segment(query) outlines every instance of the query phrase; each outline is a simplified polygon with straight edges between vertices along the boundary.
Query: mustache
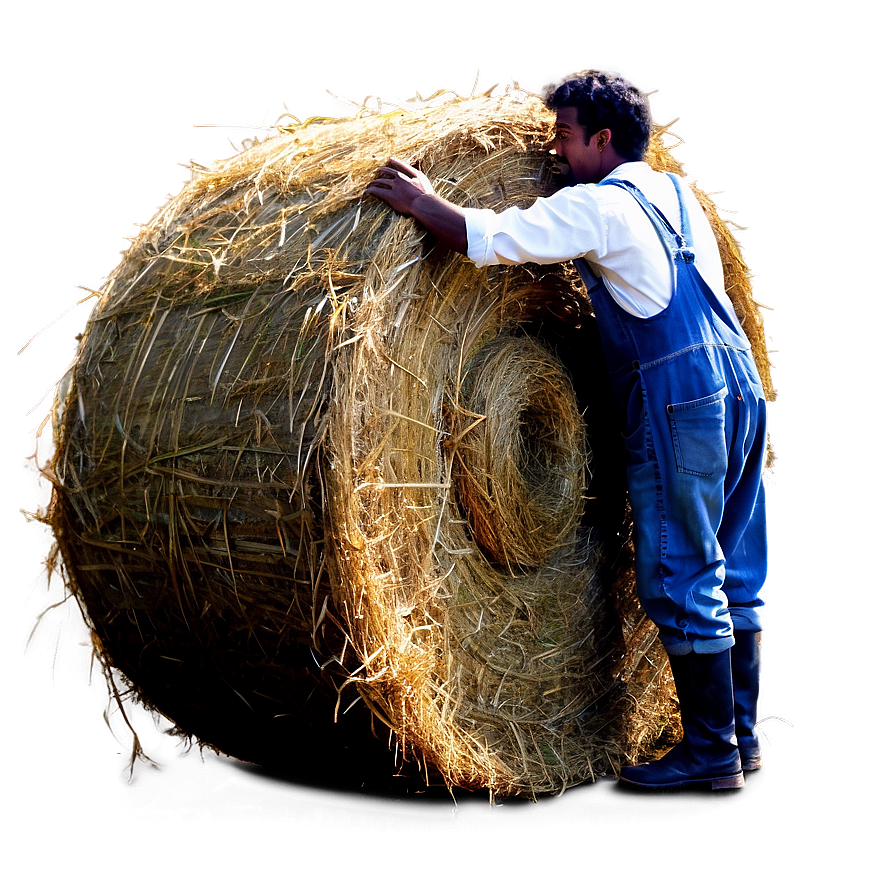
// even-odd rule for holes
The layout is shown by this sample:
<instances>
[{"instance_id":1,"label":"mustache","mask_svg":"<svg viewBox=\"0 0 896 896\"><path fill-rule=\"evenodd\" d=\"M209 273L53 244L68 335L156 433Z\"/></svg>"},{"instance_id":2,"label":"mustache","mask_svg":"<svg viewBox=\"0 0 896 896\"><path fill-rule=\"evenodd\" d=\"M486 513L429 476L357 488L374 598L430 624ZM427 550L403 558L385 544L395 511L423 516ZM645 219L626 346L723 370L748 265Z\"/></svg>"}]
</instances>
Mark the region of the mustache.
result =
<instances>
[{"instance_id":1,"label":"mustache","mask_svg":"<svg viewBox=\"0 0 896 896\"><path fill-rule=\"evenodd\" d=\"M549 165L550 171L560 186L570 186L575 184L576 182L570 166L563 157L557 156L552 156Z\"/></svg>"}]
</instances>

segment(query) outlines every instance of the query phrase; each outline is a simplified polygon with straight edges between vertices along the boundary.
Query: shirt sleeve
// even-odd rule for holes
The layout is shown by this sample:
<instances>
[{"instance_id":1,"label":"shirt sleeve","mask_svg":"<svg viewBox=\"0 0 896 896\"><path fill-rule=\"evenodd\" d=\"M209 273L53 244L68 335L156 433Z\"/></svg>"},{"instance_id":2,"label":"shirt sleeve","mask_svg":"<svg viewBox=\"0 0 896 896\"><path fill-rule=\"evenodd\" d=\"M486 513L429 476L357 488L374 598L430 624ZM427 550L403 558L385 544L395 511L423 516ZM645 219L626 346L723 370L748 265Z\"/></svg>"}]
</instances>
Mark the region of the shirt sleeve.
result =
<instances>
[{"instance_id":1,"label":"shirt sleeve","mask_svg":"<svg viewBox=\"0 0 896 896\"><path fill-rule=\"evenodd\" d=\"M520 264L526 262L549 264L581 257L587 254L599 259L606 251L606 230L596 202L580 188L566 188L547 198L541 198L528 208L511 208L499 213L485 209L464 209L469 257L478 267L497 264Z\"/></svg>"}]
</instances>

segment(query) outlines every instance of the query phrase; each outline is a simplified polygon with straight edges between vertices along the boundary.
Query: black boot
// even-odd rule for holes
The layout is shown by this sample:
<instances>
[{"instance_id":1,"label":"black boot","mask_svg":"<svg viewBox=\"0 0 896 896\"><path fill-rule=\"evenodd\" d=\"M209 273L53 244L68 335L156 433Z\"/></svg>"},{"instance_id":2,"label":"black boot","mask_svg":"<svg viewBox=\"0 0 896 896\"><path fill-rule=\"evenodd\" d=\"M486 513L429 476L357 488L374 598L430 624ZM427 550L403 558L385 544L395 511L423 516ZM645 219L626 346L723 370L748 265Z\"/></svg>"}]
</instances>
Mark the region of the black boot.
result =
<instances>
[{"instance_id":1,"label":"black boot","mask_svg":"<svg viewBox=\"0 0 896 896\"><path fill-rule=\"evenodd\" d=\"M735 740L734 709L730 649L716 654L700 654L693 652L683 656L670 656L670 664L678 693L683 731L683 740L658 760L623 769L619 777L621 782L646 788L667 789L694 786L709 786L712 790L740 788L744 782L738 750Z\"/></svg>"},{"instance_id":2,"label":"black boot","mask_svg":"<svg viewBox=\"0 0 896 896\"><path fill-rule=\"evenodd\" d=\"M735 632L736 643L731 652L731 658L735 716L735 732L743 770L748 771L758 770L761 766L761 753L759 741L755 731L759 688L760 662L760 633L748 632Z\"/></svg>"}]
</instances>

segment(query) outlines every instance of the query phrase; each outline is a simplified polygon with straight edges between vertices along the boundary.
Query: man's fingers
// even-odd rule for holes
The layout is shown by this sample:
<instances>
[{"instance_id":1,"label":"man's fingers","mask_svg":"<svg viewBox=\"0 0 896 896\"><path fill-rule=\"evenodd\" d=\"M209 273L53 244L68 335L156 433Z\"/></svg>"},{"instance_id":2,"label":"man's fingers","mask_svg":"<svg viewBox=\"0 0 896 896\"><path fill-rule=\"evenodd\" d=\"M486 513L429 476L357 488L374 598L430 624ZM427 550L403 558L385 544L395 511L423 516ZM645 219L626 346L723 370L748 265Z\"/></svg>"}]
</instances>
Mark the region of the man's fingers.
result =
<instances>
[{"instance_id":1,"label":"man's fingers","mask_svg":"<svg viewBox=\"0 0 896 896\"><path fill-rule=\"evenodd\" d=\"M366 189L366 193L384 201L401 214L410 214L414 202L423 194L433 194L432 187L426 175L407 163L392 157L386 164L380 167Z\"/></svg>"},{"instance_id":2,"label":"man's fingers","mask_svg":"<svg viewBox=\"0 0 896 896\"><path fill-rule=\"evenodd\" d=\"M381 167L377 170L373 183L379 183L380 185L388 187L390 182L402 177L409 180L412 176L405 171L393 166L391 160L388 164ZM407 165L403 167L407 170Z\"/></svg>"},{"instance_id":3,"label":"man's fingers","mask_svg":"<svg viewBox=\"0 0 896 896\"><path fill-rule=\"evenodd\" d=\"M411 177L416 176L419 172L412 166L398 159L390 158L386 166Z\"/></svg>"}]
</instances>

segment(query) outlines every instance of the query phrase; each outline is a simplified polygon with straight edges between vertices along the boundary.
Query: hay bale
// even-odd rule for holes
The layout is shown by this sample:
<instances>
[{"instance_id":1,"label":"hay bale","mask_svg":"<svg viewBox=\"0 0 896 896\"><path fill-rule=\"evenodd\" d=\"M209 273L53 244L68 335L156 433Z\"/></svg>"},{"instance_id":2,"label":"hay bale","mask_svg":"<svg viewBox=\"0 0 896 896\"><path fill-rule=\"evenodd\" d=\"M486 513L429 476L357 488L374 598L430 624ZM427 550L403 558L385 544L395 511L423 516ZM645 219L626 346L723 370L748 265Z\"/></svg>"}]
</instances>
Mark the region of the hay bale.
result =
<instances>
[{"instance_id":1,"label":"hay bale","mask_svg":"<svg viewBox=\"0 0 896 896\"><path fill-rule=\"evenodd\" d=\"M296 127L195 175L140 233L104 287L55 406L57 451L48 471L54 494L48 514L67 584L83 611L105 670L186 736L244 760L285 768L330 766L340 778L391 771L406 758L432 781L504 795L556 792L650 754L675 723L671 683L653 628L636 605L628 528L605 558L583 544L577 533L586 482L584 429L570 375L542 336L549 327L573 328L588 305L569 266L477 269L362 192L378 165L389 156L414 159L449 200L500 209L554 190L546 151L552 118L535 98L510 95ZM718 217L714 218L737 306L755 340L761 324L737 249ZM657 168L678 168L657 135L649 159ZM594 477L618 477L619 469L597 469Z\"/></svg>"}]
</instances>

